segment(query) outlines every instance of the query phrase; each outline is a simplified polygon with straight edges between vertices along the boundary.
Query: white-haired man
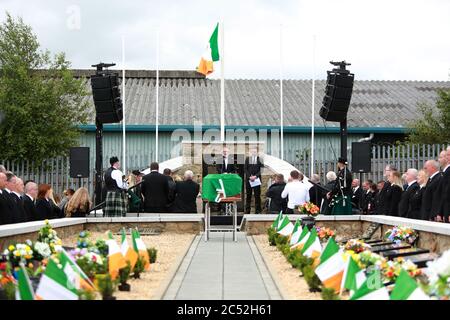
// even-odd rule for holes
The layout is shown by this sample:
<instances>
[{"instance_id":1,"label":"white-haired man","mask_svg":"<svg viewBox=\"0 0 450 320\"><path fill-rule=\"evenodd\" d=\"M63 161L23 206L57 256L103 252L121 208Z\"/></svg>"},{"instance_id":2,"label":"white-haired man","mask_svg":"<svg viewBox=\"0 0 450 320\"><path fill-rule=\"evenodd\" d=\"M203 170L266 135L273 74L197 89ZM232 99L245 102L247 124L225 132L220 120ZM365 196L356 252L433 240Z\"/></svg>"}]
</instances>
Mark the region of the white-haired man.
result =
<instances>
[{"instance_id":1,"label":"white-haired man","mask_svg":"<svg viewBox=\"0 0 450 320\"><path fill-rule=\"evenodd\" d=\"M175 196L174 201L170 209L171 212L180 213L197 213L197 209L196 200L200 190L199 184L193 181L194 173L190 170L186 170L184 174L184 181L176 182L175 190L174 195Z\"/></svg>"},{"instance_id":2,"label":"white-haired man","mask_svg":"<svg viewBox=\"0 0 450 320\"><path fill-rule=\"evenodd\" d=\"M30 181L26 183L24 191L25 191L25 196L23 197L24 203L24 207L27 221L34 221L38 219L38 214L36 210L35 203L38 193L38 186L35 182L31 181Z\"/></svg>"},{"instance_id":3,"label":"white-haired man","mask_svg":"<svg viewBox=\"0 0 450 320\"><path fill-rule=\"evenodd\" d=\"M402 194L399 206L398 212L400 217L413 218L410 203L412 197L417 191L420 187L417 181L418 170L413 168L409 168L405 173L405 180L407 185Z\"/></svg>"},{"instance_id":4,"label":"white-haired man","mask_svg":"<svg viewBox=\"0 0 450 320\"><path fill-rule=\"evenodd\" d=\"M435 160L429 160L425 162L424 169L429 177L424 192L422 200L421 215L423 220L434 221L438 221L442 219L440 211L442 202L440 186L442 175L439 170L440 166L439 162Z\"/></svg>"}]
</instances>

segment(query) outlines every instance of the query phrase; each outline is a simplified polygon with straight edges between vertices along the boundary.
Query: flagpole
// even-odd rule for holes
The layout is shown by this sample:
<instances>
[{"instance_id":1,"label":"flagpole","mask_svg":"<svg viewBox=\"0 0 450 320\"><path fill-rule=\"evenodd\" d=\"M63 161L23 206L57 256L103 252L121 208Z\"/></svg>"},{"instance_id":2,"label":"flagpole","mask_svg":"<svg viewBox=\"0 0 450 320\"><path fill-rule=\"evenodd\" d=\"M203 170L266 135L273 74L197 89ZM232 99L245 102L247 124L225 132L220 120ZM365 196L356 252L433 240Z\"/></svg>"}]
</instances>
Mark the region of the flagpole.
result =
<instances>
[{"instance_id":1,"label":"flagpole","mask_svg":"<svg viewBox=\"0 0 450 320\"><path fill-rule=\"evenodd\" d=\"M314 139L315 113L315 107L314 109L315 101L315 53L316 47L315 49L316 41L316 35L313 35L313 44L312 75L312 94L311 115L311 154L310 161L311 159L310 168L310 176L311 178L314 173Z\"/></svg>"},{"instance_id":2,"label":"flagpole","mask_svg":"<svg viewBox=\"0 0 450 320\"><path fill-rule=\"evenodd\" d=\"M220 125L221 141L224 142L225 140L225 115L224 108L225 110L224 91L224 58L225 54L224 45L224 24L222 20L221 25L220 31L221 39L221 87L220 116Z\"/></svg>"},{"instance_id":3,"label":"flagpole","mask_svg":"<svg viewBox=\"0 0 450 320\"><path fill-rule=\"evenodd\" d=\"M122 94L123 96L122 107L123 116L122 123L122 166L124 175L128 174L127 173L127 171L126 164L127 166L126 157L126 100L125 79L125 38L126 37L122 36Z\"/></svg>"},{"instance_id":4,"label":"flagpole","mask_svg":"<svg viewBox=\"0 0 450 320\"><path fill-rule=\"evenodd\" d=\"M283 100L283 66L282 45L282 24L280 24L280 55L280 71L279 69L280 75L280 130L281 146L280 150L281 156L281 160L285 159L284 158L284 121Z\"/></svg>"},{"instance_id":5,"label":"flagpole","mask_svg":"<svg viewBox=\"0 0 450 320\"><path fill-rule=\"evenodd\" d=\"M157 30L156 57L156 108L156 113L155 118L156 116L155 127L155 161L158 162L159 154L159 27Z\"/></svg>"}]
</instances>

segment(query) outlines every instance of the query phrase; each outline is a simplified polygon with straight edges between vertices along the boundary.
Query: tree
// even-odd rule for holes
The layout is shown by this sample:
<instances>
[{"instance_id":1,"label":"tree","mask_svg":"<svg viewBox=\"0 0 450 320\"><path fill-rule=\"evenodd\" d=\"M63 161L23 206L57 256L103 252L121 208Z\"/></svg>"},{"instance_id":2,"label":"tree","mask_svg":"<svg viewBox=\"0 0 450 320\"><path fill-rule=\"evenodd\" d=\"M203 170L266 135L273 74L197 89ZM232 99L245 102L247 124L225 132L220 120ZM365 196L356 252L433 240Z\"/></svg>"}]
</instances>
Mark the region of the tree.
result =
<instances>
[{"instance_id":1,"label":"tree","mask_svg":"<svg viewBox=\"0 0 450 320\"><path fill-rule=\"evenodd\" d=\"M1 145L0 160L28 160L40 164L44 159L61 155L66 155L70 147L77 145L80 134L77 125L86 123L88 115L88 102L85 82L81 79L74 78L70 70L70 64L63 53L59 53L51 57L48 50L42 51L36 36L30 26L26 25L21 18L14 18L7 12L5 22L0 25L0 136Z\"/></svg>"},{"instance_id":2,"label":"tree","mask_svg":"<svg viewBox=\"0 0 450 320\"><path fill-rule=\"evenodd\" d=\"M410 132L407 140L412 143L423 144L446 144L450 142L450 90L438 90L438 98L436 102L436 109L427 104L421 104L417 107L422 116L422 118L411 123L410 128Z\"/></svg>"}]
</instances>

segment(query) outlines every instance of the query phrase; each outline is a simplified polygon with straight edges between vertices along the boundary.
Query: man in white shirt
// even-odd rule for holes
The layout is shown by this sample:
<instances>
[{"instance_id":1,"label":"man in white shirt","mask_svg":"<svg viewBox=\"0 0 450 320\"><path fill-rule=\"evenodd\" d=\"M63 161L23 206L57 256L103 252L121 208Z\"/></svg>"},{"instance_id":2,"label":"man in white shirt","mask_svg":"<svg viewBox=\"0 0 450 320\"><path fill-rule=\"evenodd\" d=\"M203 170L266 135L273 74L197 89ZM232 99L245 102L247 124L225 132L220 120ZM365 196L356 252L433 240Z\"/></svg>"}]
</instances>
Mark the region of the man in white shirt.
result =
<instances>
[{"instance_id":1,"label":"man in white shirt","mask_svg":"<svg viewBox=\"0 0 450 320\"><path fill-rule=\"evenodd\" d=\"M106 196L104 212L104 216L108 217L111 216L125 216L127 212L127 205L126 198L123 191L127 188L127 184L123 180L123 174L120 169L120 163L118 158L114 156L110 158L111 167L107 169L104 176L105 180L105 185L107 192Z\"/></svg>"},{"instance_id":2,"label":"man in white shirt","mask_svg":"<svg viewBox=\"0 0 450 320\"><path fill-rule=\"evenodd\" d=\"M288 197L288 202L286 212L286 214L290 214L294 213L294 209L298 206L302 205L310 200L309 193L309 187L300 180L303 180L303 175L296 170L292 170L290 174L291 179L286 185L281 195L282 199Z\"/></svg>"}]
</instances>

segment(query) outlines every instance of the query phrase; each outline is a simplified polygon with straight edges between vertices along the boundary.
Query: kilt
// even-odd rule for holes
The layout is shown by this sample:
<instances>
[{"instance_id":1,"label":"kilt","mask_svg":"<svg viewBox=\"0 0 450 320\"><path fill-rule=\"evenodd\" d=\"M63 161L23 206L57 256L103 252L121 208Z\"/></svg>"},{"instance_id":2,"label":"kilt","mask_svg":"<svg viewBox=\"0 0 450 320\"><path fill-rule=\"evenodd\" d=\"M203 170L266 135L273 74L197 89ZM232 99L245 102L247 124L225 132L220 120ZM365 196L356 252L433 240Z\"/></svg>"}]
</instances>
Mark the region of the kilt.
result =
<instances>
[{"instance_id":1,"label":"kilt","mask_svg":"<svg viewBox=\"0 0 450 320\"><path fill-rule=\"evenodd\" d=\"M120 191L108 191L106 195L104 214L105 217L119 217L126 216L127 210L127 202L124 196L124 192Z\"/></svg>"},{"instance_id":2,"label":"kilt","mask_svg":"<svg viewBox=\"0 0 450 320\"><path fill-rule=\"evenodd\" d=\"M346 197L344 206L344 200L342 195L337 195L333 200L334 205L333 206L331 211L331 215L351 215L352 213L351 197L348 195L343 195Z\"/></svg>"}]
</instances>

